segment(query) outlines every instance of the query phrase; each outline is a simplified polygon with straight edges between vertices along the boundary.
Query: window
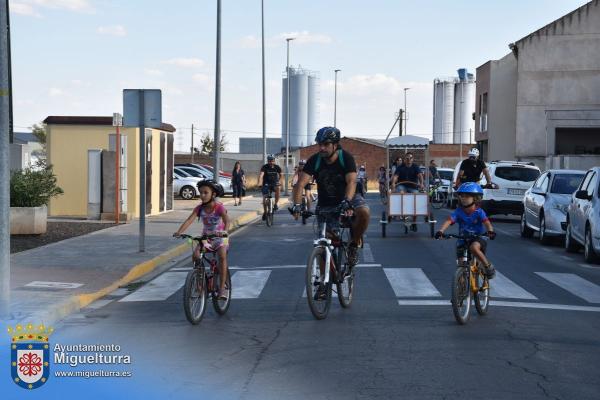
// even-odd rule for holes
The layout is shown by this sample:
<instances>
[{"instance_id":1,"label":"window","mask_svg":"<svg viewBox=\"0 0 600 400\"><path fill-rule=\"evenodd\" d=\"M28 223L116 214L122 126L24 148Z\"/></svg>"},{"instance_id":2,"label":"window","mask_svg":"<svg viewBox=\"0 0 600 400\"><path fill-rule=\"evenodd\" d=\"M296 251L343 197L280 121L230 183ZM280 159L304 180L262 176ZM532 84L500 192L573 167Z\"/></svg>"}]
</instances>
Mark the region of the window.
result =
<instances>
[{"instance_id":1,"label":"window","mask_svg":"<svg viewBox=\"0 0 600 400\"><path fill-rule=\"evenodd\" d=\"M549 179L548 175L545 175L540 184L540 190L545 193L547 192L549 183Z\"/></svg>"},{"instance_id":2,"label":"window","mask_svg":"<svg viewBox=\"0 0 600 400\"><path fill-rule=\"evenodd\" d=\"M479 108L480 112L479 121L479 131L482 132L486 132L487 130L488 110L488 96L487 92L480 95L480 101Z\"/></svg>"},{"instance_id":3,"label":"window","mask_svg":"<svg viewBox=\"0 0 600 400\"><path fill-rule=\"evenodd\" d=\"M448 180L452 181L453 175L453 171L449 171L441 170L443 171L438 170L438 172L440 176L441 179Z\"/></svg>"},{"instance_id":4,"label":"window","mask_svg":"<svg viewBox=\"0 0 600 400\"><path fill-rule=\"evenodd\" d=\"M539 189L543 180L547 175L546 174L542 174L534 183L533 186L534 188L538 188Z\"/></svg>"},{"instance_id":5,"label":"window","mask_svg":"<svg viewBox=\"0 0 600 400\"><path fill-rule=\"evenodd\" d=\"M564 194L572 194L578 187L582 180L583 175L577 174L561 174L555 176L551 188L551 193Z\"/></svg>"},{"instance_id":6,"label":"window","mask_svg":"<svg viewBox=\"0 0 600 400\"><path fill-rule=\"evenodd\" d=\"M509 167L497 167L494 174L498 178L510 181L515 181L532 182L536 180L540 175L540 171L536 169L532 168L516 167L511 166Z\"/></svg>"},{"instance_id":7,"label":"window","mask_svg":"<svg viewBox=\"0 0 600 400\"><path fill-rule=\"evenodd\" d=\"M596 189L598 178L597 180L598 175L594 173L592 173L592 177L586 189L588 196L593 197L594 191L595 187Z\"/></svg>"},{"instance_id":8,"label":"window","mask_svg":"<svg viewBox=\"0 0 600 400\"><path fill-rule=\"evenodd\" d=\"M581 185L579 188L579 190L586 190L586 188L593 175L593 171L588 171L585 176Z\"/></svg>"}]
</instances>

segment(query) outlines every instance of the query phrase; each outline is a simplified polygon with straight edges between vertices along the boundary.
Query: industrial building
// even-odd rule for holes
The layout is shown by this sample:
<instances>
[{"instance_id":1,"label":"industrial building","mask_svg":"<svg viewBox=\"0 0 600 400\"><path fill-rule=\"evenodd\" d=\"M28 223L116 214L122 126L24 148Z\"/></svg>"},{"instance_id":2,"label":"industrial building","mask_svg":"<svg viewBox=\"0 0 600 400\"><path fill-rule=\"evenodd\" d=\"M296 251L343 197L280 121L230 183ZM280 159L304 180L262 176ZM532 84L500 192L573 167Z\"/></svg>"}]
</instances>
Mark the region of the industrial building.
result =
<instances>
[{"instance_id":1,"label":"industrial building","mask_svg":"<svg viewBox=\"0 0 600 400\"><path fill-rule=\"evenodd\" d=\"M465 68L458 69L458 77L444 78L435 78L434 83L433 120L433 142L437 144L468 144L474 142L474 128L473 113L475 110L475 80L473 74L467 72Z\"/></svg>"},{"instance_id":2,"label":"industrial building","mask_svg":"<svg viewBox=\"0 0 600 400\"><path fill-rule=\"evenodd\" d=\"M307 70L300 67L290 67L289 72L289 77L290 81L289 86L290 91L289 96L289 145L291 149L307 146L313 142L318 123L319 79L317 72ZM286 147L288 88L287 76L284 74L282 82L282 128L281 149Z\"/></svg>"}]
</instances>

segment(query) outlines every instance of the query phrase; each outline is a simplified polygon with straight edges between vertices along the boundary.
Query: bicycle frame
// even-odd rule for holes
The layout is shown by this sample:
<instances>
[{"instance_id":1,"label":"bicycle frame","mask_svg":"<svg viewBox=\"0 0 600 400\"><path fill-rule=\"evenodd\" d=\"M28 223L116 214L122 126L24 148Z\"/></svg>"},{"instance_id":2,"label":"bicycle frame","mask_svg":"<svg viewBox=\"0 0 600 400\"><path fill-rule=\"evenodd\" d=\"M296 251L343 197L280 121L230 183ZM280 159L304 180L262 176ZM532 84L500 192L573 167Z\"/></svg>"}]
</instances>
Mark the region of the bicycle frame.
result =
<instances>
[{"instance_id":1,"label":"bicycle frame","mask_svg":"<svg viewBox=\"0 0 600 400\"><path fill-rule=\"evenodd\" d=\"M480 272L477 261L470 252L468 248L464 248L462 257L459 263L458 259L457 262L459 267L467 268L468 273L469 277L471 291L475 294L480 290L477 277Z\"/></svg>"}]
</instances>

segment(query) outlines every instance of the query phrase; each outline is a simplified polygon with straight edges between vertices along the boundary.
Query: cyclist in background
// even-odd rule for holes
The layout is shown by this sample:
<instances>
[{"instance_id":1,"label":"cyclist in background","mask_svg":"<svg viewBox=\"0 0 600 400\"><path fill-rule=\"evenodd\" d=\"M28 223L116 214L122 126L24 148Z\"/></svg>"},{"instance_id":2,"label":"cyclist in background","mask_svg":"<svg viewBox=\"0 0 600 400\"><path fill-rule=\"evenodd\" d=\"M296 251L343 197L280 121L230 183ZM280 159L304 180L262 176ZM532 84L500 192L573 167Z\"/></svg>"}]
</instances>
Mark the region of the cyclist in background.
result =
<instances>
[{"instance_id":1,"label":"cyclist in background","mask_svg":"<svg viewBox=\"0 0 600 400\"><path fill-rule=\"evenodd\" d=\"M360 194L364 197L366 192L367 192L367 184L368 180L366 171L366 167L362 164L359 168L357 175L357 187L356 192Z\"/></svg>"},{"instance_id":2,"label":"cyclist in background","mask_svg":"<svg viewBox=\"0 0 600 400\"><path fill-rule=\"evenodd\" d=\"M476 148L472 148L468 154L468 158L462 161L459 170L456 180L453 187L458 188L462 183L471 182L478 183L481 179L482 172L483 173L488 184L492 183L489 171L484 161L479 159L480 151Z\"/></svg>"},{"instance_id":3,"label":"cyclist in background","mask_svg":"<svg viewBox=\"0 0 600 400\"><path fill-rule=\"evenodd\" d=\"M280 184L282 173L281 168L275 164L275 156L271 154L267 156L267 164L263 165L260 171L259 180L262 188L263 202L263 213L262 220L266 220L266 214L267 204L266 199L270 191L275 192L275 202L273 211L278 211L278 204L280 196Z\"/></svg>"},{"instance_id":4,"label":"cyclist in background","mask_svg":"<svg viewBox=\"0 0 600 400\"><path fill-rule=\"evenodd\" d=\"M303 193L305 195L307 203L307 211L310 211L311 207L312 198L312 194L311 189L315 179L311 179L311 180L308 184L304 186ZM294 189L298 182L300 174L303 170L307 160L300 160L297 167L294 175L292 179L292 185Z\"/></svg>"},{"instance_id":5,"label":"cyclist in background","mask_svg":"<svg viewBox=\"0 0 600 400\"><path fill-rule=\"evenodd\" d=\"M459 198L460 206L450 216L435 235L436 240L442 238L445 231L448 227L456 223L459 223L459 235L481 235L486 233L490 240L494 240L496 235L492 225L486 214L477 204L483 198L483 190L477 183L469 182L461 185L457 192ZM495 269L485 255L487 245L487 241L482 237L476 237L470 241L460 240L457 241L457 256L461 255L465 246L468 246L470 251L479 261L483 265L486 276L491 280L495 275Z\"/></svg>"}]
</instances>

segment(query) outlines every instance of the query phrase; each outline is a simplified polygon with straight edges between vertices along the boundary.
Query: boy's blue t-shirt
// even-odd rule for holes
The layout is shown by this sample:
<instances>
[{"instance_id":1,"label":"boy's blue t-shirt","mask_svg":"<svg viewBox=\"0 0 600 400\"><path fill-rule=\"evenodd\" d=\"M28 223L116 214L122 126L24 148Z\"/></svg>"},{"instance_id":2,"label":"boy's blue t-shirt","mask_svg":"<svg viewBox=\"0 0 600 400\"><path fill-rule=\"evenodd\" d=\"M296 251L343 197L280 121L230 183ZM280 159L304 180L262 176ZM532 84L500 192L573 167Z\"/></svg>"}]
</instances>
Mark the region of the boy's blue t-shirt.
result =
<instances>
[{"instance_id":1,"label":"boy's blue t-shirt","mask_svg":"<svg viewBox=\"0 0 600 400\"><path fill-rule=\"evenodd\" d=\"M488 221L488 217L482 209L477 207L472 213L468 214L461 208L459 207L449 217L452 224L459 223L459 234L462 235L466 233L469 234L475 234L479 235L485 233L486 230L483 224L484 222Z\"/></svg>"}]
</instances>

